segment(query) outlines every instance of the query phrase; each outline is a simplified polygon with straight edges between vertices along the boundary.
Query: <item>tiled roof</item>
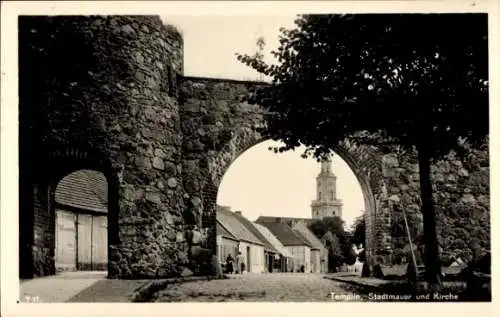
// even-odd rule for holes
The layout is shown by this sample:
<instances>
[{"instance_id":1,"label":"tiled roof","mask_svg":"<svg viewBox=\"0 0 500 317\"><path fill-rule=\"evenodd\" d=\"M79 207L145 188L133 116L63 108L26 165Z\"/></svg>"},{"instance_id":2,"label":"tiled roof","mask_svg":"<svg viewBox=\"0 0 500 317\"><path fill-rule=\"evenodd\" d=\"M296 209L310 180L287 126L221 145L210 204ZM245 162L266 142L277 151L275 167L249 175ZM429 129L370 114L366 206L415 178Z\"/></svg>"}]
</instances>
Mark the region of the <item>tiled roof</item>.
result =
<instances>
[{"instance_id":1,"label":"tiled roof","mask_svg":"<svg viewBox=\"0 0 500 317\"><path fill-rule=\"evenodd\" d=\"M311 243L301 232L302 231L297 230L293 228L292 229L294 233L295 233L297 237L301 239L305 244L314 249L314 247Z\"/></svg>"},{"instance_id":2,"label":"tiled roof","mask_svg":"<svg viewBox=\"0 0 500 317\"><path fill-rule=\"evenodd\" d=\"M281 222L290 225L292 225L298 222L302 222L308 224L314 221L314 219L308 218L300 218L284 217L264 216L259 216L259 218L255 221L259 223L277 222Z\"/></svg>"},{"instance_id":3,"label":"tiled roof","mask_svg":"<svg viewBox=\"0 0 500 317\"><path fill-rule=\"evenodd\" d=\"M61 180L57 186L55 193L55 201L61 204L73 207L100 212L107 212L108 190L107 181L104 175L100 172L92 170L79 170L68 175Z\"/></svg>"},{"instance_id":4,"label":"tiled roof","mask_svg":"<svg viewBox=\"0 0 500 317\"><path fill-rule=\"evenodd\" d=\"M255 224L250 221L246 218L239 214L234 213L233 215L245 226L248 230L264 244L265 251L274 252L274 253L278 253L278 251L255 226Z\"/></svg>"},{"instance_id":5,"label":"tiled roof","mask_svg":"<svg viewBox=\"0 0 500 317\"><path fill-rule=\"evenodd\" d=\"M292 258L293 256L283 245L266 227L257 223L253 223L256 229L260 231L266 238L276 249L279 253L285 257L287 257Z\"/></svg>"},{"instance_id":6,"label":"tiled roof","mask_svg":"<svg viewBox=\"0 0 500 317\"><path fill-rule=\"evenodd\" d=\"M265 244L256 237L235 217L234 213L223 208L217 207L217 219L224 228L235 237L239 240L241 240L252 243L260 245L264 245Z\"/></svg>"},{"instance_id":7,"label":"tiled roof","mask_svg":"<svg viewBox=\"0 0 500 317\"><path fill-rule=\"evenodd\" d=\"M322 250L324 247L323 243L314 235L314 233L309 230L304 224L300 223L297 223L293 228L301 233L304 238L308 240L314 249Z\"/></svg>"},{"instance_id":8,"label":"tiled roof","mask_svg":"<svg viewBox=\"0 0 500 317\"><path fill-rule=\"evenodd\" d=\"M285 246L296 246L305 245L310 247L310 244L296 233L292 228L287 225L283 223L273 222L259 222L257 219L256 223L260 224L267 228L277 239Z\"/></svg>"},{"instance_id":9,"label":"tiled roof","mask_svg":"<svg viewBox=\"0 0 500 317\"><path fill-rule=\"evenodd\" d=\"M235 240L237 241L238 239L224 228L220 223L219 221L216 221L216 231L217 235L221 235L222 236L229 239Z\"/></svg>"}]
</instances>

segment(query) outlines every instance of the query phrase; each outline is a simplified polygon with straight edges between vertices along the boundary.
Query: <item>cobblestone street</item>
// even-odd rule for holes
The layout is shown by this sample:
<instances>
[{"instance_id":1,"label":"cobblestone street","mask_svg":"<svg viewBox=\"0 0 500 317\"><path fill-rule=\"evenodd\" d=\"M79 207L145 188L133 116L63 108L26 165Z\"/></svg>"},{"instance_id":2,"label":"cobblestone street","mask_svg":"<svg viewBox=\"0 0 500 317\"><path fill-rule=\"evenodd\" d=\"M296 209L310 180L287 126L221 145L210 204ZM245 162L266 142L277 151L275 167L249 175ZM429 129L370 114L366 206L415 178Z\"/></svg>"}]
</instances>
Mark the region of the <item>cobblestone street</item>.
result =
<instances>
[{"instance_id":1,"label":"cobblestone street","mask_svg":"<svg viewBox=\"0 0 500 317\"><path fill-rule=\"evenodd\" d=\"M229 279L219 280L190 282L179 284L171 285L166 289L159 291L155 297L155 302L203 301L201 302L220 302L229 301L233 302L242 301L266 301L270 302L275 301L292 301L296 302L315 301L329 302L334 301L331 297L332 292L338 295L353 295L353 292L349 290L347 285L335 281L324 279L322 274L285 273L274 273L272 274L259 274L233 275ZM363 296L360 296L358 300L363 300Z\"/></svg>"}]
</instances>

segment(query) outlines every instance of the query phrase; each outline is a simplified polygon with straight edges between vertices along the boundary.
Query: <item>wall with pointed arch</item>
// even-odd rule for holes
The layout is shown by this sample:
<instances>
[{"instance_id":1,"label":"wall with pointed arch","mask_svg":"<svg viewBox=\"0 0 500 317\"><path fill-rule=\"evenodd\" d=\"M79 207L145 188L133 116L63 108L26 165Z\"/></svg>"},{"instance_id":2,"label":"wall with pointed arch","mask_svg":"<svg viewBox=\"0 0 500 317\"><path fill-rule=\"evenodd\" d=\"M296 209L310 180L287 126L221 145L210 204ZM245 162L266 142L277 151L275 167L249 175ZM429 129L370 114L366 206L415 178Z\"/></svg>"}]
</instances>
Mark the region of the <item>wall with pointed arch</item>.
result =
<instances>
[{"instance_id":1,"label":"wall with pointed arch","mask_svg":"<svg viewBox=\"0 0 500 317\"><path fill-rule=\"evenodd\" d=\"M265 110L257 105L251 105L242 101L247 94L258 87L257 83L206 78L184 78L182 83L180 108L184 134L184 187L188 194L195 197L200 203L200 212L204 211L207 221L211 222L215 221L215 210L217 191L223 176L233 161L246 150L255 145L268 139L266 135L259 134L254 128L263 124L263 115ZM354 172L362 188L366 209L366 245L369 250L375 252L390 248L390 213L388 208L382 208L382 200L380 199L384 153L373 147L355 145L346 140L334 150Z\"/></svg>"},{"instance_id":2,"label":"wall with pointed arch","mask_svg":"<svg viewBox=\"0 0 500 317\"><path fill-rule=\"evenodd\" d=\"M215 226L217 190L222 177L233 161L248 148L266 139L265 135L255 133L253 127L262 125L264 108L243 102L243 98L260 84L252 82L187 77L183 76L183 39L179 32L154 16L111 16L45 17L19 18L19 107L20 111L19 152L20 203L19 208L20 276L28 277L54 274L54 214L51 202L55 186L62 177L78 169L93 169L103 172L108 182L109 239L108 266L109 277L123 278L184 276L196 274L207 275L216 273L214 263L216 249ZM402 152L396 148L388 153L374 147L356 146L345 140L335 150L349 165L359 180L365 198L367 247L374 255L389 250L392 244L390 232L393 208L398 206L418 214L419 199L418 178L414 154ZM438 190L437 197L447 197L438 203L446 204L453 196L452 204L480 204L479 218L489 219L489 187L484 184L488 177L488 146L468 151L477 159L450 157L433 167ZM458 186L448 188L450 181Z\"/></svg>"}]
</instances>

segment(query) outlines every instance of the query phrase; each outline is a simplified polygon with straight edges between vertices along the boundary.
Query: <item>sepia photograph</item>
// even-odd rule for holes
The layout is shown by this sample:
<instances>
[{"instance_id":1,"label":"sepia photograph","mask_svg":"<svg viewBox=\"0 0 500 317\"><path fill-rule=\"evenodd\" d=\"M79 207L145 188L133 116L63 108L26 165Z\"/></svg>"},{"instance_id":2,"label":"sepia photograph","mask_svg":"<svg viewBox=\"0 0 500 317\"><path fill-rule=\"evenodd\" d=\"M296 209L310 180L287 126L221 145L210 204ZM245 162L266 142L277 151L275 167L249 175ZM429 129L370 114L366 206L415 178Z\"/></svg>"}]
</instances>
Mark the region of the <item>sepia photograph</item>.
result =
<instances>
[{"instance_id":1,"label":"sepia photograph","mask_svg":"<svg viewBox=\"0 0 500 317\"><path fill-rule=\"evenodd\" d=\"M17 233L2 245L18 240L18 303L215 303L234 302L301 303L390 302L407 303L492 302L490 188L491 16L486 9L467 12L312 12L308 10L268 14L169 14L168 9L146 14L85 13L17 15L17 106L10 104L17 118L18 148L17 179L1 182L17 188L16 223ZM2 204L2 231L6 210Z\"/></svg>"}]
</instances>

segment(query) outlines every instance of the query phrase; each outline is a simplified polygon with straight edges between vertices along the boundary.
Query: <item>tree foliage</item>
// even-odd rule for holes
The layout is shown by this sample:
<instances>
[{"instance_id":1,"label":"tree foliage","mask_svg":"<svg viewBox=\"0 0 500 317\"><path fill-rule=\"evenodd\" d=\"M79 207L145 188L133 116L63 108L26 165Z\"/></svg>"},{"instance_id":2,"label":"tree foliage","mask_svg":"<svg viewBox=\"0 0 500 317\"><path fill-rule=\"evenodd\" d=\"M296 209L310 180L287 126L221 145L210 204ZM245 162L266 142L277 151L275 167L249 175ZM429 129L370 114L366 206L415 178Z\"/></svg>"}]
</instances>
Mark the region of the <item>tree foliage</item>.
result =
<instances>
[{"instance_id":1,"label":"tree foliage","mask_svg":"<svg viewBox=\"0 0 500 317\"><path fill-rule=\"evenodd\" d=\"M391 217L391 233L392 243L394 248L403 248L408 242L408 234L402 211L397 209L392 212ZM422 236L421 220L416 214L412 213L407 213L406 215L408 226L410 230L410 235L413 243L415 243L418 237Z\"/></svg>"},{"instance_id":2,"label":"tree foliage","mask_svg":"<svg viewBox=\"0 0 500 317\"><path fill-rule=\"evenodd\" d=\"M358 216L355 220L351 229L352 233L352 243L358 245L360 244L365 245L365 219L364 215Z\"/></svg>"},{"instance_id":3,"label":"tree foliage","mask_svg":"<svg viewBox=\"0 0 500 317\"><path fill-rule=\"evenodd\" d=\"M264 37L260 36L259 36L256 41L256 45L257 47L255 52L253 56L254 59L262 63L264 62L264 51L266 43ZM259 80L262 81L263 79L262 73L259 73Z\"/></svg>"},{"instance_id":4,"label":"tree foliage","mask_svg":"<svg viewBox=\"0 0 500 317\"><path fill-rule=\"evenodd\" d=\"M430 166L432 160L441 157L453 149L459 147L464 138L473 144L483 141L488 132L488 27L486 14L412 14L360 15L301 15L295 20L295 29L282 29L278 50L272 53L279 63L272 65L248 55L237 54L239 61L272 78L272 84L262 88L250 97L249 101L267 108L265 133L284 144L278 151L285 151L306 145L306 156L311 154L320 159L330 154L345 137L362 144L386 145L395 144L408 149L416 148L418 155L421 197L424 220L426 275L431 289L439 288L441 276L437 242L436 224Z\"/></svg>"},{"instance_id":5,"label":"tree foliage","mask_svg":"<svg viewBox=\"0 0 500 317\"><path fill-rule=\"evenodd\" d=\"M345 262L347 265L351 265L355 264L357 256L358 256L354 251L352 247L352 246L348 248L347 248L345 256Z\"/></svg>"},{"instance_id":6,"label":"tree foliage","mask_svg":"<svg viewBox=\"0 0 500 317\"><path fill-rule=\"evenodd\" d=\"M333 234L328 238L326 239L325 244L326 247L328 251L328 266L329 272L336 272L338 267L342 266L342 265L344 261L344 254L343 254L341 246L339 242L339 238L334 234Z\"/></svg>"},{"instance_id":7,"label":"tree foliage","mask_svg":"<svg viewBox=\"0 0 500 317\"><path fill-rule=\"evenodd\" d=\"M338 217L326 217L321 219L316 220L309 224L309 228L317 237L321 238L329 231L341 239L345 239L346 235L344 228L344 222Z\"/></svg>"},{"instance_id":8,"label":"tree foliage","mask_svg":"<svg viewBox=\"0 0 500 317\"><path fill-rule=\"evenodd\" d=\"M327 232L331 232L333 236L335 236L337 240L336 243L331 243L332 248L329 249L334 251L336 258L335 262L341 262L345 260L349 256L351 248L351 239L349 233L344 230L344 222L340 218L336 216L337 217L326 217L322 219L317 220L309 224L309 228L315 235L317 237L321 239ZM340 257L338 253L337 245L340 250Z\"/></svg>"},{"instance_id":9,"label":"tree foliage","mask_svg":"<svg viewBox=\"0 0 500 317\"><path fill-rule=\"evenodd\" d=\"M283 150L291 149L304 144L317 156L327 153L342 139L357 133L355 140L366 143L394 142L412 148L423 136L432 148L433 155L440 156L457 146L458 135L473 140L481 140L488 132L488 97L487 20L484 14L391 14L387 15L305 15L297 17L295 30L282 29L279 48L271 53L279 60L277 65L268 65L261 59L238 53L239 60L273 79L272 85L259 90L251 99L270 110L266 132L285 143Z\"/></svg>"}]
</instances>

